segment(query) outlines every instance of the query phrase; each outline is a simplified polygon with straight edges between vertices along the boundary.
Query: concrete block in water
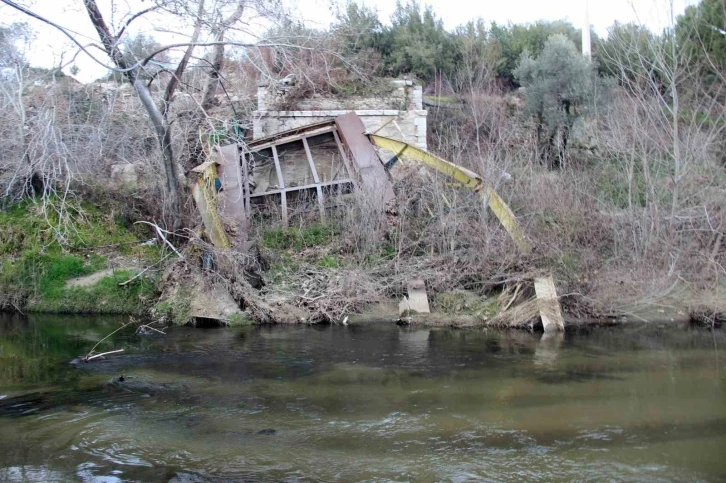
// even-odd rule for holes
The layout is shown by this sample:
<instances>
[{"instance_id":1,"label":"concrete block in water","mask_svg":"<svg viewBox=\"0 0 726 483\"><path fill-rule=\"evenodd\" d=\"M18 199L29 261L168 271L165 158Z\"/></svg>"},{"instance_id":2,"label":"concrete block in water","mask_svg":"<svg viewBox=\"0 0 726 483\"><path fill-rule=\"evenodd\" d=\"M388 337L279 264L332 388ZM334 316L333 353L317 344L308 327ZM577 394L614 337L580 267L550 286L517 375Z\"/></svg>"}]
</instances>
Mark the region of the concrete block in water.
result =
<instances>
[{"instance_id":1,"label":"concrete block in water","mask_svg":"<svg viewBox=\"0 0 726 483\"><path fill-rule=\"evenodd\" d=\"M425 285L424 281L419 279L414 280L410 280L408 284L408 297L409 313L418 313L416 314L430 313L430 310Z\"/></svg>"},{"instance_id":2,"label":"concrete block in water","mask_svg":"<svg viewBox=\"0 0 726 483\"><path fill-rule=\"evenodd\" d=\"M562 314L561 308L552 276L535 278L534 283L538 307L545 332L556 331L564 331L564 320Z\"/></svg>"}]
</instances>

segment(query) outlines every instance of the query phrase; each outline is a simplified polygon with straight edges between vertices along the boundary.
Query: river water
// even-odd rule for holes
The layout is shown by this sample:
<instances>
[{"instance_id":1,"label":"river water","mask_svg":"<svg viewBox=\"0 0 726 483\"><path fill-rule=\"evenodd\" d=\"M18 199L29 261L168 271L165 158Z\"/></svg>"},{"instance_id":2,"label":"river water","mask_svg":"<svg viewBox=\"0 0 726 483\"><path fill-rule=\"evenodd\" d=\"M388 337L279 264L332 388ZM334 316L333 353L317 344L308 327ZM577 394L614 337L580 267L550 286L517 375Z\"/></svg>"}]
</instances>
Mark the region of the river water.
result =
<instances>
[{"instance_id":1,"label":"river water","mask_svg":"<svg viewBox=\"0 0 726 483\"><path fill-rule=\"evenodd\" d=\"M671 327L605 328L550 338L523 332L434 330L402 328L386 323L351 326L254 327L235 329L172 328L167 335L135 335L132 329L120 332L102 349L124 349L124 353L88 364L69 364L124 321L119 318L1 316L0 321L0 481L176 481L560 481L583 480L636 481L716 481L726 479L726 337L723 332Z\"/></svg>"}]
</instances>

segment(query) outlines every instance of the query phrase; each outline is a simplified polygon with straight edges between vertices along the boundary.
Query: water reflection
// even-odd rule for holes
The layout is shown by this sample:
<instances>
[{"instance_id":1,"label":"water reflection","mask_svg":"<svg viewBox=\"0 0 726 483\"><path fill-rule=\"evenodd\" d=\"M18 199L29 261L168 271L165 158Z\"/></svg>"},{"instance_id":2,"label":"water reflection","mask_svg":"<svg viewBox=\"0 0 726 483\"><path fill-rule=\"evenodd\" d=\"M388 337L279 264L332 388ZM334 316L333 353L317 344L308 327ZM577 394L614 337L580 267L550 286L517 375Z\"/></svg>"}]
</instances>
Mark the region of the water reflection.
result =
<instances>
[{"instance_id":1,"label":"water reflection","mask_svg":"<svg viewBox=\"0 0 726 483\"><path fill-rule=\"evenodd\" d=\"M559 352L565 339L565 335L563 332L552 331L548 332L544 332L536 348L534 356L534 365L547 368L556 368Z\"/></svg>"},{"instance_id":2,"label":"water reflection","mask_svg":"<svg viewBox=\"0 0 726 483\"><path fill-rule=\"evenodd\" d=\"M175 328L165 337L124 334L112 344L127 349L124 354L78 368L67 364L122 322L110 319L49 319L3 321L0 325L0 394L8 396L0 401L0 480L17 481L213 481L217 480L290 481L384 481L609 479L622 480L717 480L726 470L720 449L726 442L726 399L718 370L722 332L605 329L579 334L535 334L524 332L425 330L382 324L342 327L268 327L227 330Z\"/></svg>"}]
</instances>

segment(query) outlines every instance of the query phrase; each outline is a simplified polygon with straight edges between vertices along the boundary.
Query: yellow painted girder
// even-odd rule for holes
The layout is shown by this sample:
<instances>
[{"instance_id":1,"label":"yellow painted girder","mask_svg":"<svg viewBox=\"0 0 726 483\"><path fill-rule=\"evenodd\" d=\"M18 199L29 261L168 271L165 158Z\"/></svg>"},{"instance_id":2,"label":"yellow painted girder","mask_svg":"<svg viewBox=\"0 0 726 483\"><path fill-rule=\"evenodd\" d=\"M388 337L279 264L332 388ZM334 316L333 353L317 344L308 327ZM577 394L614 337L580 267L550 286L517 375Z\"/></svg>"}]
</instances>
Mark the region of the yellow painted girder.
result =
<instances>
[{"instance_id":1,"label":"yellow painted girder","mask_svg":"<svg viewBox=\"0 0 726 483\"><path fill-rule=\"evenodd\" d=\"M478 193L487 202L489 207L510 235L520 251L527 253L532 249L524 237L521 227L510 208L492 188L486 185L482 177L470 170L462 167L401 141L381 136L370 134L369 139L377 146L395 153L399 157L405 157L411 160L418 161L456 180L464 186Z\"/></svg>"},{"instance_id":2,"label":"yellow painted girder","mask_svg":"<svg viewBox=\"0 0 726 483\"><path fill-rule=\"evenodd\" d=\"M212 162L207 162L192 170L199 174L198 181L193 185L192 194L195 201L208 234L214 246L227 249L230 248L230 243L220 219L217 208L217 195L214 186L214 181L217 177L216 170L216 163Z\"/></svg>"}]
</instances>

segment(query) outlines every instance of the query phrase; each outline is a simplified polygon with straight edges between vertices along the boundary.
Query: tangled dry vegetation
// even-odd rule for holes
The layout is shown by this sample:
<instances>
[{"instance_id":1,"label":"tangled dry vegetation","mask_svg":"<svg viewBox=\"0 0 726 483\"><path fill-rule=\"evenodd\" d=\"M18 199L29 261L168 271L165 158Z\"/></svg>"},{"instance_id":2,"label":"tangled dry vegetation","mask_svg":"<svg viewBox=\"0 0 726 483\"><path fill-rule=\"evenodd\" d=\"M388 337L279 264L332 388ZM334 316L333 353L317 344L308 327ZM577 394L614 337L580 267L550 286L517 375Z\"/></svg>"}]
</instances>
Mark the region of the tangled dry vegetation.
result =
<instances>
[{"instance_id":1,"label":"tangled dry vegetation","mask_svg":"<svg viewBox=\"0 0 726 483\"><path fill-rule=\"evenodd\" d=\"M513 291L538 275L553 274L566 311L576 316L600 316L631 311L638 305L675 306L707 313L723 312L726 257L726 173L724 169L723 111L712 111L708 123L686 110L678 125L680 172L674 175L674 134L663 127L663 110L648 93L617 89L597 115L577 126L561 169L551 170L540 162L535 127L524 117L521 98L484 84L456 93L458 103L432 108L429 113L429 149L482 175L513 208L534 250L530 255L519 254L507 234L475 194L451 185L441 174L401 161L393 170L397 204L384 212L358 192L338 201L323 225L311 215L300 217L297 225L285 230L274 224L256 227L259 257L216 251L216 266L195 281L225 287L239 306L260 321L339 321L376 303L400 299L410 278L424 279L434 307L446 306L445 300L461 292L475 295L479 303L452 304L479 324L512 326L530 318L532 293L522 288L512 304ZM138 101L127 86L115 84L78 85L67 79L54 83L26 88L22 104L1 111L5 155L0 162L0 184L6 204L23 197L38 184L45 199L61 200L72 191L87 197L117 196L122 185L110 175L114 165L134 165L141 181L126 198L133 206L130 221L162 218L163 181L157 143ZM235 115L242 120L254 109L253 77L240 65L229 63L229 78L246 80L224 90L206 118L208 135ZM201 272L200 254L213 249L192 230L183 234L185 260L174 263L165 281L177 284L192 272ZM194 125L195 100L182 93L176 99L171 115L175 125ZM182 158L193 150L184 129L178 129L173 140ZM202 226L190 199L185 207L186 227ZM62 217L63 203L43 204ZM516 306L519 313L498 313Z\"/></svg>"},{"instance_id":2,"label":"tangled dry vegetation","mask_svg":"<svg viewBox=\"0 0 726 483\"><path fill-rule=\"evenodd\" d=\"M705 132L701 125L682 123L681 157L689 164L678 180L679 200L673 203L672 142L665 134L649 136L651 113L629 109L633 101L625 93L617 92L603 116L581 127L568 152L568 161L563 169L551 170L540 163L532 127L527 124L515 100L492 91L464 99L461 106L430 111L430 145L439 154L483 175L514 209L534 249L530 255L519 254L506 233L476 195L456 187L436 173L416 165L400 165L394 172L397 207L385 215L376 215L360 197L349 200L327 221L328 238L305 243L313 221L307 220L288 230L264 228L259 231L263 258L269 266L262 294L273 294L308 312L310 320L342 320L346 314L359 312L372 303L399 298L405 293L406 282L414 277L425 280L431 301L461 289L489 301L538 275L553 273L566 312L573 316L602 318L635 311L644 306L723 312L726 253L724 238L726 195L722 140L712 132ZM475 324L513 326L530 320L537 307L525 289L517 298L517 311L496 316L496 311L508 305L506 298L498 300L492 316L474 315ZM641 130L635 133L622 128L625 122ZM287 236L302 242L276 243Z\"/></svg>"}]
</instances>

